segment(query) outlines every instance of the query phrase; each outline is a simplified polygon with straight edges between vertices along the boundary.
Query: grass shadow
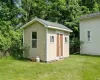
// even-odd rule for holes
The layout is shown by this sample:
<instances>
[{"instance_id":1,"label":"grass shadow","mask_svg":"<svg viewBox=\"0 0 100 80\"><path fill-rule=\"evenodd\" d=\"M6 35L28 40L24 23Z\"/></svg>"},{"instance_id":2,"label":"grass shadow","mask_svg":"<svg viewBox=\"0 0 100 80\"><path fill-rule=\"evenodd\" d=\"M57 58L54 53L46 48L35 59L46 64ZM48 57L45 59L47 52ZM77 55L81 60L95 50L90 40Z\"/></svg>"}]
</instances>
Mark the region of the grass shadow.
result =
<instances>
[{"instance_id":1,"label":"grass shadow","mask_svg":"<svg viewBox=\"0 0 100 80\"><path fill-rule=\"evenodd\" d=\"M100 57L100 55L96 55L84 54L71 54L69 55L74 55L85 56L97 57Z\"/></svg>"}]
</instances>

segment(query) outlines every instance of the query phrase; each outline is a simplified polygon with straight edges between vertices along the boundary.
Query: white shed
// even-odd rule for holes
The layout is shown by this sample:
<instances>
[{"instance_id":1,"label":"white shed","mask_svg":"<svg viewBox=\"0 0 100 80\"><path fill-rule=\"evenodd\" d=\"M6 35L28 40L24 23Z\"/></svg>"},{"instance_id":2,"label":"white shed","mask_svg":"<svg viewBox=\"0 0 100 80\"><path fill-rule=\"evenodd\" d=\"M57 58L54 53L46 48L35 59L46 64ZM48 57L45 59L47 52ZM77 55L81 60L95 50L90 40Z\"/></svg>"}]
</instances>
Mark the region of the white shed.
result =
<instances>
[{"instance_id":1,"label":"white shed","mask_svg":"<svg viewBox=\"0 0 100 80\"><path fill-rule=\"evenodd\" d=\"M85 15L81 17L80 24L80 41L83 41L84 42L81 47L80 53L83 54L99 55L100 55L100 13L93 13L91 14Z\"/></svg>"},{"instance_id":2,"label":"white shed","mask_svg":"<svg viewBox=\"0 0 100 80\"><path fill-rule=\"evenodd\" d=\"M64 58L69 56L69 36L71 31L72 33L72 30L71 30L65 26L60 24L47 21L42 19L36 18L35 19L29 22L23 26L22 25L23 31L23 43L28 44L30 46L29 51L30 52L26 53L24 51L24 57L27 58L31 58L29 59L36 58L37 55L39 57L41 61L45 61L47 62L53 60L57 60L61 58Z\"/></svg>"}]
</instances>

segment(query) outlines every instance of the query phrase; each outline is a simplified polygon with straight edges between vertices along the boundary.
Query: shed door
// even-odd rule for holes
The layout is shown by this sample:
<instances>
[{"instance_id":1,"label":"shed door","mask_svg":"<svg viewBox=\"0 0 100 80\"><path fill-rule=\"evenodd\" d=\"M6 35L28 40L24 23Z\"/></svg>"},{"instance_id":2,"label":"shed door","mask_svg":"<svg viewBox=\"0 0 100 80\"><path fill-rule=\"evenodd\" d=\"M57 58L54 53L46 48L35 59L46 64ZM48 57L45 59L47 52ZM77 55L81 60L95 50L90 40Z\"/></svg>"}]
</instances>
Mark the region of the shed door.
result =
<instances>
[{"instance_id":1,"label":"shed door","mask_svg":"<svg viewBox=\"0 0 100 80\"><path fill-rule=\"evenodd\" d=\"M60 34L60 55L63 56L63 34Z\"/></svg>"},{"instance_id":2,"label":"shed door","mask_svg":"<svg viewBox=\"0 0 100 80\"><path fill-rule=\"evenodd\" d=\"M57 34L57 57L59 57L63 56L63 34Z\"/></svg>"},{"instance_id":3,"label":"shed door","mask_svg":"<svg viewBox=\"0 0 100 80\"><path fill-rule=\"evenodd\" d=\"M57 57L59 57L59 34L57 34Z\"/></svg>"}]
</instances>

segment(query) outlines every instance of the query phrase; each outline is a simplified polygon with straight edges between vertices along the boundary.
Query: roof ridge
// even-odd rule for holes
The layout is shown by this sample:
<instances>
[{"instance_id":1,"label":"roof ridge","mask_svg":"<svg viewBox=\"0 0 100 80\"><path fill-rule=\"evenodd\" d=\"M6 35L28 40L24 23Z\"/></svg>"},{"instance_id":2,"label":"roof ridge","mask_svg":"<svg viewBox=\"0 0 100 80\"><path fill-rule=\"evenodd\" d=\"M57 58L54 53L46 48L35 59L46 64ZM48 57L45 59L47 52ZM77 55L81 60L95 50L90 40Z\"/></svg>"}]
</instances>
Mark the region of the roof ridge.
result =
<instances>
[{"instance_id":1,"label":"roof ridge","mask_svg":"<svg viewBox=\"0 0 100 80\"><path fill-rule=\"evenodd\" d=\"M46 26L47 24L42 21L40 21L44 19L36 18L35 19L45 24Z\"/></svg>"},{"instance_id":2,"label":"roof ridge","mask_svg":"<svg viewBox=\"0 0 100 80\"><path fill-rule=\"evenodd\" d=\"M49 22L55 24L57 24L61 25L63 24L61 24L57 22L58 23L47 20L42 19L38 18L36 18L47 22ZM65 25L63 25L63 26L64 26Z\"/></svg>"}]
</instances>

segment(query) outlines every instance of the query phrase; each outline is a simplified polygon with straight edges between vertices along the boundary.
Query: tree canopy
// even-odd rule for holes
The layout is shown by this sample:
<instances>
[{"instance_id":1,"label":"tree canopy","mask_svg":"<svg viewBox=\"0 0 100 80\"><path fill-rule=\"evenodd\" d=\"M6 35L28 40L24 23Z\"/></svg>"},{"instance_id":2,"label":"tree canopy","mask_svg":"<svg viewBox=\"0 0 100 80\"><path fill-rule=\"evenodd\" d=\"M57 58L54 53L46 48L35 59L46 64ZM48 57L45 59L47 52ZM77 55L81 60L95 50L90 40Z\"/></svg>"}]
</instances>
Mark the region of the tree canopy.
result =
<instances>
[{"instance_id":1,"label":"tree canopy","mask_svg":"<svg viewBox=\"0 0 100 80\"><path fill-rule=\"evenodd\" d=\"M100 10L100 0L0 0L0 51L7 51L11 50L12 46L14 47L16 44L16 42L20 43L19 46L21 45L22 37L22 30L21 32L20 27L31 20L36 17L40 18L54 22L57 22L62 24L68 27L73 30L71 37L75 37L79 38L79 24L80 16L86 14L90 13L99 12Z\"/></svg>"}]
</instances>

